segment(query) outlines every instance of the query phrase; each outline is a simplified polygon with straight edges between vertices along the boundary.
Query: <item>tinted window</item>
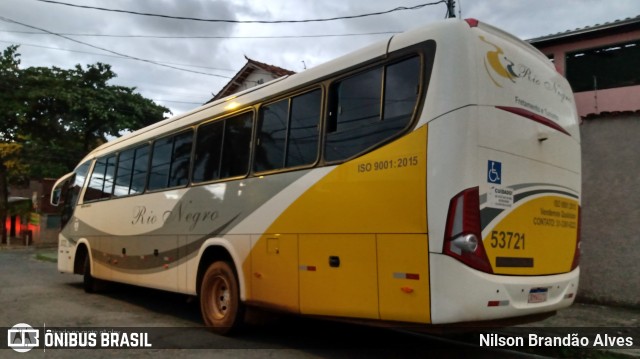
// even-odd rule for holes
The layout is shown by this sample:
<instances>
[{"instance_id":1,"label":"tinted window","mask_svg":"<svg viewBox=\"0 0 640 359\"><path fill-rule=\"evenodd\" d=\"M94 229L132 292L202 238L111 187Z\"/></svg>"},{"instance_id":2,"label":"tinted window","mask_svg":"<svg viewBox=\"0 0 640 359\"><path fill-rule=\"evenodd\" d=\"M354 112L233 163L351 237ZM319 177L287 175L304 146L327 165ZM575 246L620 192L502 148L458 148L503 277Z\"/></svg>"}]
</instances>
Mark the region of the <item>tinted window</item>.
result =
<instances>
[{"instance_id":1,"label":"tinted window","mask_svg":"<svg viewBox=\"0 0 640 359\"><path fill-rule=\"evenodd\" d=\"M216 121L200 126L197 133L194 167L193 170L193 182L201 182L205 181L216 180L220 178L219 172L221 155L222 143L224 127L224 121Z\"/></svg>"},{"instance_id":2,"label":"tinted window","mask_svg":"<svg viewBox=\"0 0 640 359\"><path fill-rule=\"evenodd\" d=\"M261 107L258 128L257 140L254 163L254 171L262 171L283 168L285 161L285 150L288 122L289 100L285 99L275 103Z\"/></svg>"},{"instance_id":3,"label":"tinted window","mask_svg":"<svg viewBox=\"0 0 640 359\"><path fill-rule=\"evenodd\" d=\"M286 167L292 167L314 163L317 158L318 146L318 126L321 110L321 90L314 90L314 91L292 98L291 115L287 148Z\"/></svg>"},{"instance_id":4,"label":"tinted window","mask_svg":"<svg viewBox=\"0 0 640 359\"><path fill-rule=\"evenodd\" d=\"M363 128L372 123L380 120L382 68L377 68L341 81L333 86L333 94L337 98L337 102L334 115L336 119L336 126L335 131L340 132L346 132Z\"/></svg>"},{"instance_id":5,"label":"tinted window","mask_svg":"<svg viewBox=\"0 0 640 359\"><path fill-rule=\"evenodd\" d=\"M172 158L169 182L169 187L181 186L187 184L189 179L189 171L193 133L191 131L177 135L174 138L173 156Z\"/></svg>"},{"instance_id":6,"label":"tinted window","mask_svg":"<svg viewBox=\"0 0 640 359\"><path fill-rule=\"evenodd\" d=\"M144 192L145 187L149 163L149 145L145 145L144 147L140 147L135 150L135 156L131 184L129 194L135 194Z\"/></svg>"},{"instance_id":7,"label":"tinted window","mask_svg":"<svg viewBox=\"0 0 640 359\"><path fill-rule=\"evenodd\" d=\"M275 103L263 106L260 113L254 161L254 171L258 172L312 164L317 159L318 145L318 126L321 108L321 90L316 90L288 99L284 99Z\"/></svg>"},{"instance_id":8,"label":"tinted window","mask_svg":"<svg viewBox=\"0 0 640 359\"><path fill-rule=\"evenodd\" d=\"M399 121L396 127L403 128L412 114L417 101L417 97L419 92L419 84L420 64L419 58L417 57L395 64L388 66L385 77L384 104L384 113L383 117L384 121Z\"/></svg>"},{"instance_id":9,"label":"tinted window","mask_svg":"<svg viewBox=\"0 0 640 359\"><path fill-rule=\"evenodd\" d=\"M96 162L89 181L88 187L84 195L83 200L88 201L96 200L110 197L112 192L115 168L115 156L101 157Z\"/></svg>"},{"instance_id":10,"label":"tinted window","mask_svg":"<svg viewBox=\"0 0 640 359\"><path fill-rule=\"evenodd\" d=\"M109 198L113 192L114 180L115 176L116 164L116 156L111 156L107 158L106 164L105 177L105 181L103 189L103 194L102 198Z\"/></svg>"},{"instance_id":11,"label":"tinted window","mask_svg":"<svg viewBox=\"0 0 640 359\"><path fill-rule=\"evenodd\" d=\"M192 131L188 131L180 134L157 140L153 146L148 188L152 190L178 186L184 185L188 182L189 164L189 160L191 151Z\"/></svg>"},{"instance_id":12,"label":"tinted window","mask_svg":"<svg viewBox=\"0 0 640 359\"><path fill-rule=\"evenodd\" d=\"M168 186L168 182L170 167L171 157L173 146L173 137L156 140L153 145L153 152L151 164L148 188L151 190L165 188Z\"/></svg>"},{"instance_id":13,"label":"tinted window","mask_svg":"<svg viewBox=\"0 0 640 359\"><path fill-rule=\"evenodd\" d=\"M118 164L116 178L116 185L114 195L119 196L125 196L131 194L143 193L145 187L148 168L148 163L149 145L127 150L120 153L118 159Z\"/></svg>"},{"instance_id":14,"label":"tinted window","mask_svg":"<svg viewBox=\"0 0 640 359\"><path fill-rule=\"evenodd\" d=\"M66 192L67 193L62 194L64 198L61 216L61 226L64 227L71 217L77 203L79 195L87 177L91 161L87 161L80 166L75 170L74 182Z\"/></svg>"},{"instance_id":15,"label":"tinted window","mask_svg":"<svg viewBox=\"0 0 640 359\"><path fill-rule=\"evenodd\" d=\"M116 184L114 195L119 196L123 196L128 195L131 183L131 179L132 169L134 160L135 150L131 149L122 152L119 154L119 158L117 171Z\"/></svg>"},{"instance_id":16,"label":"tinted window","mask_svg":"<svg viewBox=\"0 0 640 359\"><path fill-rule=\"evenodd\" d=\"M248 173L251 144L252 128L252 113L245 113L238 116L226 119L225 124L221 164L220 169L220 178L224 178L244 175Z\"/></svg>"},{"instance_id":17,"label":"tinted window","mask_svg":"<svg viewBox=\"0 0 640 359\"><path fill-rule=\"evenodd\" d=\"M325 157L327 161L334 161L346 159L354 156L393 137L406 128L410 121L416 104L419 91L420 64L418 56L384 67L378 67L334 83L330 89L330 95L329 112L327 122L327 135L325 145Z\"/></svg>"}]
</instances>

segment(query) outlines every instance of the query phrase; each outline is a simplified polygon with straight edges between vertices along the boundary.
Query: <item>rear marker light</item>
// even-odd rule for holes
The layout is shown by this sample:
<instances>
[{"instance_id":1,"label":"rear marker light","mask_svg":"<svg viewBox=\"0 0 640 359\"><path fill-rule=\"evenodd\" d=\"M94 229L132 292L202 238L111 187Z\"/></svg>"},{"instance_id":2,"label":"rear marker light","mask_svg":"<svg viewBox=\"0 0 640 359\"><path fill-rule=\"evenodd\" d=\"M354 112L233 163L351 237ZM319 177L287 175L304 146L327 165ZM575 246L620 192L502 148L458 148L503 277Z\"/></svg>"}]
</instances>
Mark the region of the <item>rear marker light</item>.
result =
<instances>
[{"instance_id":1,"label":"rear marker light","mask_svg":"<svg viewBox=\"0 0 640 359\"><path fill-rule=\"evenodd\" d=\"M487 306L490 307L507 306L509 305L509 300L504 300L502 301L488 301Z\"/></svg>"},{"instance_id":2,"label":"rear marker light","mask_svg":"<svg viewBox=\"0 0 640 359\"><path fill-rule=\"evenodd\" d=\"M469 26L473 28L478 26L479 22L477 19L472 18L469 18L465 19Z\"/></svg>"},{"instance_id":3,"label":"rear marker light","mask_svg":"<svg viewBox=\"0 0 640 359\"><path fill-rule=\"evenodd\" d=\"M396 279L405 279L418 280L420 279L420 275L416 273L408 273L397 272L393 273L393 278Z\"/></svg>"}]
</instances>

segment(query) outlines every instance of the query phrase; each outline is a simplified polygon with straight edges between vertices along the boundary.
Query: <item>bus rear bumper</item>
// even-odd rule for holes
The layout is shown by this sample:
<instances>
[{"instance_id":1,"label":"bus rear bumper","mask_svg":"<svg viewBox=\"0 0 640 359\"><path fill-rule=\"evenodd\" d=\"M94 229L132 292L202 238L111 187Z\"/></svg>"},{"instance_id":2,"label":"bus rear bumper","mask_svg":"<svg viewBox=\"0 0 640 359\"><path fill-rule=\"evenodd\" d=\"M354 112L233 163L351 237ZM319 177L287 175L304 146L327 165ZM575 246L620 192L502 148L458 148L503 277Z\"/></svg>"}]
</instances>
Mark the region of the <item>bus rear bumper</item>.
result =
<instances>
[{"instance_id":1,"label":"bus rear bumper","mask_svg":"<svg viewBox=\"0 0 640 359\"><path fill-rule=\"evenodd\" d=\"M489 321L548 313L570 306L574 300L578 289L579 267L569 273L541 276L509 276L489 274L475 270L452 258L442 254L430 253L431 305L432 324L439 324Z\"/></svg>"}]
</instances>

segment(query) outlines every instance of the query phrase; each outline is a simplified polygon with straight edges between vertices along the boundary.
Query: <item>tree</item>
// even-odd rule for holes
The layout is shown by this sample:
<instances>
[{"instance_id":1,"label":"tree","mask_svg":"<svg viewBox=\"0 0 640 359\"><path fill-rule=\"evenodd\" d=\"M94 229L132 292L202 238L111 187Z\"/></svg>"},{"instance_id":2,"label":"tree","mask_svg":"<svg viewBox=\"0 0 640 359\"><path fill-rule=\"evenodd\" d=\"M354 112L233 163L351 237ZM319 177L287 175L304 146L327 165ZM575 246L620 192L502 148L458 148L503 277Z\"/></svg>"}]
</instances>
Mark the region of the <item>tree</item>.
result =
<instances>
[{"instance_id":1,"label":"tree","mask_svg":"<svg viewBox=\"0 0 640 359\"><path fill-rule=\"evenodd\" d=\"M17 143L0 143L0 220L2 220L2 243L6 243L7 232L6 225L5 225L10 208L9 209L8 187L9 183L17 183L22 182L25 180L27 173L27 166L20 160L21 156L22 146Z\"/></svg>"},{"instance_id":2,"label":"tree","mask_svg":"<svg viewBox=\"0 0 640 359\"><path fill-rule=\"evenodd\" d=\"M5 224L8 193L8 185L26 177L31 178L59 177L72 170L81 158L92 149L107 141L108 137L118 136L124 131L132 131L161 120L169 110L136 93L134 88L108 84L116 75L108 64L99 63L88 65L84 68L78 64L72 69L63 69L56 67L32 67L21 69L17 45L4 49L0 62L0 119L3 124L0 128L0 144L4 149L0 154L0 220ZM6 234L2 234L4 244Z\"/></svg>"}]
</instances>

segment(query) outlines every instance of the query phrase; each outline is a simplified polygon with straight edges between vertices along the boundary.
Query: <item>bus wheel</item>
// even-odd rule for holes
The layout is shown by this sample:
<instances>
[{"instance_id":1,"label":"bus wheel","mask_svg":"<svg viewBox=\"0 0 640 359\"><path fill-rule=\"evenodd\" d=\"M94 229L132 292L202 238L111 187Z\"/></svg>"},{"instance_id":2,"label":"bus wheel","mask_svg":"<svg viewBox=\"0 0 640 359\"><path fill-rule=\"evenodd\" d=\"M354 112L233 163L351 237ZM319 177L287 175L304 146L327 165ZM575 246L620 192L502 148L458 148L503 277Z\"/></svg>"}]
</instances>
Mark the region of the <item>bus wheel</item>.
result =
<instances>
[{"instance_id":1,"label":"bus wheel","mask_svg":"<svg viewBox=\"0 0 640 359\"><path fill-rule=\"evenodd\" d=\"M243 306L240 300L238 280L233 269L229 263L221 261L212 263L205 273L201 283L200 298L201 312L205 323L213 331L218 334L227 335L231 334L239 329L243 321Z\"/></svg>"},{"instance_id":2,"label":"bus wheel","mask_svg":"<svg viewBox=\"0 0 640 359\"><path fill-rule=\"evenodd\" d=\"M86 293L95 293L97 285L96 280L91 274L91 265L90 258L89 254L87 254L84 261L83 286Z\"/></svg>"}]
</instances>

